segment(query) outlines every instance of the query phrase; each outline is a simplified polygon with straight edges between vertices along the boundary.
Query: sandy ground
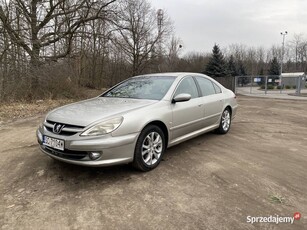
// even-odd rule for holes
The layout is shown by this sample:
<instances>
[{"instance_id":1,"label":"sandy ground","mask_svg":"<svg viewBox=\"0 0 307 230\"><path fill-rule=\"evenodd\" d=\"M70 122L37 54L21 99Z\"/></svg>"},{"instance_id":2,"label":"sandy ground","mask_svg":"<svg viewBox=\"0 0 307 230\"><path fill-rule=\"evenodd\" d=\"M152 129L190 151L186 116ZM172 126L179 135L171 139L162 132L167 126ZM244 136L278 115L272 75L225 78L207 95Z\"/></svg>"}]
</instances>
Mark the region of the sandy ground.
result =
<instances>
[{"instance_id":1,"label":"sandy ground","mask_svg":"<svg viewBox=\"0 0 307 230\"><path fill-rule=\"evenodd\" d=\"M226 135L206 134L167 150L159 167L148 173L136 172L128 165L105 168L85 168L57 162L42 154L36 145L35 131L42 117L35 117L4 124L0 128L0 225L1 229L212 229L307 229L307 149L307 101L298 101L251 98L240 96L238 100L240 104L238 114L232 125L231 131ZM302 214L301 220L295 220L293 225L285 223L278 224L270 223L247 223L247 216L292 216L296 211Z\"/></svg>"}]
</instances>

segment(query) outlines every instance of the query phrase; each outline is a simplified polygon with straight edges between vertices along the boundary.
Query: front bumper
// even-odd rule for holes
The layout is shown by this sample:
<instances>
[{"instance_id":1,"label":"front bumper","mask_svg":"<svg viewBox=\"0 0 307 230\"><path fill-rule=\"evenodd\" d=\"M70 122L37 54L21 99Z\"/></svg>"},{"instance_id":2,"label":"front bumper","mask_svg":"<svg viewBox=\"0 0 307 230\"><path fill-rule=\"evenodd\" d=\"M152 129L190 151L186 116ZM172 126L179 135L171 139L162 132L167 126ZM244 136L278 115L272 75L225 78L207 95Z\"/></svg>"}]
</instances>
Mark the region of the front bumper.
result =
<instances>
[{"instance_id":1,"label":"front bumper","mask_svg":"<svg viewBox=\"0 0 307 230\"><path fill-rule=\"evenodd\" d=\"M85 166L94 166L92 167L106 166L129 163L133 161L135 146L139 133L128 134L123 136L115 137L111 135L98 136L94 137L81 137L77 134L71 136L67 136L57 135L47 130L43 127L40 127L37 131L37 138L39 145L41 151L52 158L61 161L68 163ZM63 140L65 141L65 146L64 151L54 149L50 147L46 146L42 144L43 140L42 138L44 135L50 137ZM95 160L91 160L89 156L89 152L100 152L101 156Z\"/></svg>"},{"instance_id":2,"label":"front bumper","mask_svg":"<svg viewBox=\"0 0 307 230\"><path fill-rule=\"evenodd\" d=\"M232 113L231 116L232 114L232 118L233 120L236 116L238 107L238 104L237 104L233 106L232 107Z\"/></svg>"}]
</instances>

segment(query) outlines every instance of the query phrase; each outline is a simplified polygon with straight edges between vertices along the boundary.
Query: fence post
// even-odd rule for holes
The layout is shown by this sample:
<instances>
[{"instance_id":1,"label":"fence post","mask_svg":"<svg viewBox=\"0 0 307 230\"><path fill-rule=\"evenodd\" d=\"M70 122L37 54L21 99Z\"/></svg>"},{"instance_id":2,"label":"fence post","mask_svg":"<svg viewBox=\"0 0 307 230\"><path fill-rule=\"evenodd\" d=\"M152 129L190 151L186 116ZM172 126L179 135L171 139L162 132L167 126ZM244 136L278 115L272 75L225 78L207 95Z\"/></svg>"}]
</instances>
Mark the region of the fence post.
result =
<instances>
[{"instance_id":1,"label":"fence post","mask_svg":"<svg viewBox=\"0 0 307 230\"><path fill-rule=\"evenodd\" d=\"M239 81L238 76L235 76L235 94L237 94L238 90L237 92L238 84L238 79Z\"/></svg>"},{"instance_id":2,"label":"fence post","mask_svg":"<svg viewBox=\"0 0 307 230\"><path fill-rule=\"evenodd\" d=\"M268 76L265 76L265 96L267 93L267 88Z\"/></svg>"},{"instance_id":3,"label":"fence post","mask_svg":"<svg viewBox=\"0 0 307 230\"><path fill-rule=\"evenodd\" d=\"M297 78L296 93L298 95L300 95L301 85L302 77L300 76L298 77Z\"/></svg>"},{"instance_id":4,"label":"fence post","mask_svg":"<svg viewBox=\"0 0 307 230\"><path fill-rule=\"evenodd\" d=\"M280 91L280 95L282 92L283 87L282 82L282 74L281 72L280 79L280 88L281 86Z\"/></svg>"}]
</instances>

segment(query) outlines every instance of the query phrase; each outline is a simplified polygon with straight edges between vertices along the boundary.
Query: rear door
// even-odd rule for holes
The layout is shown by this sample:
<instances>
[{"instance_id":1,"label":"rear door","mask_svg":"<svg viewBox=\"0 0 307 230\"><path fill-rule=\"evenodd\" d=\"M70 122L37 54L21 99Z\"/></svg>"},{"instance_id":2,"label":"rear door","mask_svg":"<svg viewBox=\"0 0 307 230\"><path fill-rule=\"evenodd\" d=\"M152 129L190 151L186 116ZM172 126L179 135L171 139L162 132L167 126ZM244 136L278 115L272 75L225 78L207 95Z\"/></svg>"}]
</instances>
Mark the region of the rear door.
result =
<instances>
[{"instance_id":1,"label":"rear door","mask_svg":"<svg viewBox=\"0 0 307 230\"><path fill-rule=\"evenodd\" d=\"M202 77L196 76L195 78L199 86L202 95L202 99L204 106L204 126L207 127L215 124L219 122L223 108L224 102L224 97L222 93L222 91L219 86L209 79Z\"/></svg>"}]
</instances>

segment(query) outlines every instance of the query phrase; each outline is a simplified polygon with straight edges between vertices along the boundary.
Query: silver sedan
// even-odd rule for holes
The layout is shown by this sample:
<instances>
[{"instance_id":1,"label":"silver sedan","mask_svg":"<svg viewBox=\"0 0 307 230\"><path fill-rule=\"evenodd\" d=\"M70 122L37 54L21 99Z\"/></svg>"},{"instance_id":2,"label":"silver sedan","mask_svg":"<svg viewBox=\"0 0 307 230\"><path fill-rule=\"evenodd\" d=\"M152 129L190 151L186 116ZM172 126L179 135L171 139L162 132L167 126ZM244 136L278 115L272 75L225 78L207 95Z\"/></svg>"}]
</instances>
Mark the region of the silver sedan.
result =
<instances>
[{"instance_id":1,"label":"silver sedan","mask_svg":"<svg viewBox=\"0 0 307 230\"><path fill-rule=\"evenodd\" d=\"M64 106L49 112L37 131L37 138L41 151L54 159L74 164L88 166L104 166L127 163L131 163L136 168L143 171L148 171L158 166L167 148L207 132L214 130L221 134L226 134L230 129L231 121L235 116L237 108L236 97L234 93L206 75L193 73L159 73L132 77L116 85L98 97Z\"/></svg>"}]
</instances>

